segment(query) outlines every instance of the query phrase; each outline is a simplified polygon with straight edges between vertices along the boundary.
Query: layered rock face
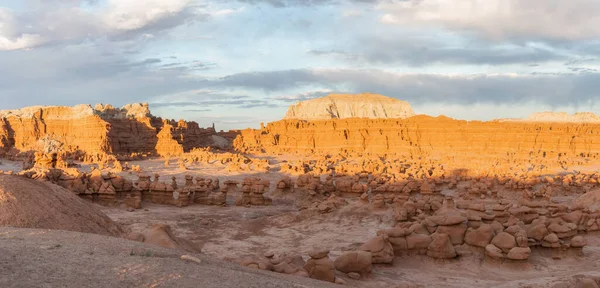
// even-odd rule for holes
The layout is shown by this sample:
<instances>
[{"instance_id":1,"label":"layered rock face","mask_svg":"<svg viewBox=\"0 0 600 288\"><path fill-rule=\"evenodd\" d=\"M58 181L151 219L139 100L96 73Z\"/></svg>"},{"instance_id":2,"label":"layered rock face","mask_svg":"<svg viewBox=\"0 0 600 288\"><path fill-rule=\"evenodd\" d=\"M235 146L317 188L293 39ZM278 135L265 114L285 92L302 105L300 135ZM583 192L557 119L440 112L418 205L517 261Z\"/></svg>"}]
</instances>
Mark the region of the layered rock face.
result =
<instances>
[{"instance_id":1,"label":"layered rock face","mask_svg":"<svg viewBox=\"0 0 600 288\"><path fill-rule=\"evenodd\" d=\"M504 122L494 121L488 122L455 120L445 117L416 116L406 119L338 119L323 121L314 121L286 120L270 123L262 130L242 130L240 136L233 142L237 150L245 152L288 153L320 153L324 154L353 153L394 154L412 159L429 159L450 165L458 163L454 168L475 168L480 167L482 171L494 171L494 165L525 164L538 166L542 165L560 167L567 160L577 160L582 165L600 158L600 125L585 123L550 123Z\"/></svg>"},{"instance_id":2,"label":"layered rock face","mask_svg":"<svg viewBox=\"0 0 600 288\"><path fill-rule=\"evenodd\" d=\"M46 107L40 106L29 107L17 110L0 111L0 150L5 152L14 147L20 151L27 151L31 150L42 151L48 150L43 146L50 142L59 143L58 148L63 151L81 151L91 154L98 154L129 155L133 153L167 155L178 154L196 147L209 146L213 141L211 136L216 134L214 128L200 128L196 122L165 120L151 115L147 104L128 104L121 108L99 104L93 108L89 105L79 105L71 107L55 106Z\"/></svg>"},{"instance_id":3,"label":"layered rock face","mask_svg":"<svg viewBox=\"0 0 600 288\"><path fill-rule=\"evenodd\" d=\"M343 119L348 118L369 118L373 119L380 118L404 118L411 117L415 115L411 106L406 102L392 98L376 94L364 93L366 94L332 94L328 96L311 100L300 102L290 107L284 119L313 120Z\"/></svg>"},{"instance_id":4,"label":"layered rock face","mask_svg":"<svg viewBox=\"0 0 600 288\"><path fill-rule=\"evenodd\" d=\"M93 153L97 153L110 150L109 142L106 136L111 126L105 121L88 105L79 105L72 107L45 107L39 106L29 107L17 110L5 111L0 111L0 118L4 120L4 124L0 128L0 135L7 135L8 141L4 141L0 144L7 148L16 148L23 151L30 150L42 150L38 147L38 141L47 135L64 144L66 150L84 150Z\"/></svg>"}]
</instances>

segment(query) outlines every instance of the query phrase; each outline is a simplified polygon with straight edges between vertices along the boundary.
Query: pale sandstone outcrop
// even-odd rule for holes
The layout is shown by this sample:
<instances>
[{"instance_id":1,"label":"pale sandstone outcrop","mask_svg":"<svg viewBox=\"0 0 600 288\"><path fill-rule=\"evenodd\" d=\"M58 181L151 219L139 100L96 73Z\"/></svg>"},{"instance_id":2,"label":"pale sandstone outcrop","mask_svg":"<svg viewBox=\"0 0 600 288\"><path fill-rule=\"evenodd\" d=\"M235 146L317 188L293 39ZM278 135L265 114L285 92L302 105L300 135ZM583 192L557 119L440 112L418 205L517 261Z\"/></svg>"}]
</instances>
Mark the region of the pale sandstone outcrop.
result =
<instances>
[{"instance_id":1,"label":"pale sandstone outcrop","mask_svg":"<svg viewBox=\"0 0 600 288\"><path fill-rule=\"evenodd\" d=\"M600 116L597 115L591 112L580 112L572 114L569 114L565 112L538 112L530 115L524 120L528 121L543 122L564 122L587 123L600 123Z\"/></svg>"},{"instance_id":2,"label":"pale sandstone outcrop","mask_svg":"<svg viewBox=\"0 0 600 288\"><path fill-rule=\"evenodd\" d=\"M406 102L397 99L376 94L365 93L363 94L331 94L325 97L300 102L290 107L284 118L285 119L314 120L338 119L351 118L404 118L411 117L415 115L411 106Z\"/></svg>"}]
</instances>

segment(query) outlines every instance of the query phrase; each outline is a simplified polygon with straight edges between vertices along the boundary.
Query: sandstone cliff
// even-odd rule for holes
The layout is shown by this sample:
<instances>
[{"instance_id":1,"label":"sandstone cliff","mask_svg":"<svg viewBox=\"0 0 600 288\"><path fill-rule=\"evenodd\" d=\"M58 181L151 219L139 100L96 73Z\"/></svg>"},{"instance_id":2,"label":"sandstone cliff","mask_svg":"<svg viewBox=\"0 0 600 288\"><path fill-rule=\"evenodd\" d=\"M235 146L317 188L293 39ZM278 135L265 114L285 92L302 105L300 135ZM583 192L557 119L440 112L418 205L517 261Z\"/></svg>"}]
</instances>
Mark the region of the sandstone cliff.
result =
<instances>
[{"instance_id":1,"label":"sandstone cliff","mask_svg":"<svg viewBox=\"0 0 600 288\"><path fill-rule=\"evenodd\" d=\"M0 154L13 147L21 151L40 150L39 143L51 141L61 145L53 145L65 151L81 151L91 154L98 154L129 155L133 153L148 154L173 155L199 147L212 146L212 135L217 135L214 128L200 128L197 123L193 122L166 120L152 116L146 104L137 103L118 108L108 105L99 104L93 107L89 105L79 105L71 107L57 106L36 106L15 110L0 111Z\"/></svg>"},{"instance_id":2,"label":"sandstone cliff","mask_svg":"<svg viewBox=\"0 0 600 288\"><path fill-rule=\"evenodd\" d=\"M516 164L541 165L560 167L569 156L581 162L600 160L600 125L584 123L553 123L507 122L493 121L489 122L456 120L445 117L416 116L406 119L340 119L317 121L284 120L270 123L262 130L244 129L234 142L235 149L243 152L290 153L312 153L325 154L352 153L394 154L413 159L443 159L443 163L459 163L456 168L486 167L487 171L493 171L488 167L504 162L511 161Z\"/></svg>"},{"instance_id":3,"label":"sandstone cliff","mask_svg":"<svg viewBox=\"0 0 600 288\"><path fill-rule=\"evenodd\" d=\"M325 97L300 102L290 107L284 119L313 120L343 119L346 118L403 118L411 117L415 115L411 106L406 102L392 98L376 94L365 93L363 94L331 94Z\"/></svg>"}]
</instances>

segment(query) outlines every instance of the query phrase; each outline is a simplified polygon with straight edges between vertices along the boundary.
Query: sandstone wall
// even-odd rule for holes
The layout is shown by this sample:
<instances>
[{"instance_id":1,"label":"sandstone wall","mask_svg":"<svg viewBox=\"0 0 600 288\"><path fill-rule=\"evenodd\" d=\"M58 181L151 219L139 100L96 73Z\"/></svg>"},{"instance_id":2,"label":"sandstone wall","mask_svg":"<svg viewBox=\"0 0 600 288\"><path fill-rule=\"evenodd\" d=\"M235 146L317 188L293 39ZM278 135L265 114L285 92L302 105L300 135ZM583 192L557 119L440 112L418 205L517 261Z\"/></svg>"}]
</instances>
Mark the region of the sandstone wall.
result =
<instances>
[{"instance_id":1,"label":"sandstone wall","mask_svg":"<svg viewBox=\"0 0 600 288\"><path fill-rule=\"evenodd\" d=\"M0 150L6 151L11 148L15 148L21 151L41 150L48 141L61 144L60 149L66 151L80 150L92 154L97 154L129 155L133 153L169 155L189 151L194 148L208 146L212 144L210 136L216 134L214 128L200 128L197 123L192 122L165 120L151 115L147 104L130 104L120 108L99 104L93 108L89 105L79 105L71 107L55 106L47 107L39 106L29 107L17 110L0 111Z\"/></svg>"},{"instance_id":2,"label":"sandstone wall","mask_svg":"<svg viewBox=\"0 0 600 288\"><path fill-rule=\"evenodd\" d=\"M38 145L38 141L47 135L65 144L69 148L75 150L79 149L94 153L98 153L109 149L109 143L106 136L109 129L109 125L100 116L95 114L90 106L82 105L72 107L31 107L19 110L9 111L4 111L0 114L0 118L4 118L4 125L0 126L3 131L0 134L7 135L8 140L0 144L7 148L11 148L6 146L10 145L20 150L29 150L36 149Z\"/></svg>"},{"instance_id":3,"label":"sandstone wall","mask_svg":"<svg viewBox=\"0 0 600 288\"><path fill-rule=\"evenodd\" d=\"M234 142L235 149L243 152L290 153L327 153L352 152L382 154L394 154L413 159L432 159L439 160L443 163L460 162L464 167L489 166L499 162L505 163L510 162L517 164L527 163L537 166L544 158L548 165L561 165L562 160L578 158L582 164L599 159L600 147L600 125L588 123L546 123L502 122L496 121L488 122L455 120L445 117L416 116L406 119L340 119L310 122L297 120L286 120L270 123L262 130L244 129Z\"/></svg>"}]
</instances>

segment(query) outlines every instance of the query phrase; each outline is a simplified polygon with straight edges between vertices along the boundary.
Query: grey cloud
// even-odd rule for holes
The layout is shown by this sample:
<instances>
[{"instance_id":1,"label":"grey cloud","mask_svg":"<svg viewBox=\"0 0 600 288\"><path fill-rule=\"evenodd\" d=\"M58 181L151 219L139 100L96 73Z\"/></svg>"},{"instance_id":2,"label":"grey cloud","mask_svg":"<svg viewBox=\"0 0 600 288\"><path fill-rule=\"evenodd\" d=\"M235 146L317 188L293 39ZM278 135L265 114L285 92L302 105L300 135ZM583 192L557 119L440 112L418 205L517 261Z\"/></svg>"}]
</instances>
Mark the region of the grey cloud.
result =
<instances>
[{"instance_id":1,"label":"grey cloud","mask_svg":"<svg viewBox=\"0 0 600 288\"><path fill-rule=\"evenodd\" d=\"M283 102L292 102L303 101L322 97L332 93L336 93L337 92L325 91L309 91L311 92L307 92L293 95L289 96L281 96L273 97L274 100L282 101Z\"/></svg>"},{"instance_id":2,"label":"grey cloud","mask_svg":"<svg viewBox=\"0 0 600 288\"><path fill-rule=\"evenodd\" d=\"M0 109L18 108L30 105L71 105L81 103L110 103L117 106L133 102L142 102L155 97L188 91L202 87L207 80L196 77L188 77L187 71L172 71L157 69L160 59L151 58L135 61L130 56L118 52L133 48L119 43L106 42L101 45L80 45L65 47L43 47L30 51L12 51L0 53L0 67L8 68L0 79ZM105 54L106 51L115 51L111 54Z\"/></svg>"},{"instance_id":3,"label":"grey cloud","mask_svg":"<svg viewBox=\"0 0 600 288\"><path fill-rule=\"evenodd\" d=\"M301 6L324 5L328 5L346 3L375 4L391 0L235 0L242 3L255 4L268 4L278 8L288 7L293 6Z\"/></svg>"},{"instance_id":4,"label":"grey cloud","mask_svg":"<svg viewBox=\"0 0 600 288\"><path fill-rule=\"evenodd\" d=\"M191 95L184 96L185 99L190 99L190 101L170 101L168 98L166 101L158 102L153 102L149 104L151 107L162 108L167 107L186 108L188 107L227 106L239 108L246 108L267 107L271 108L278 107L277 105L262 99L254 99L245 95L233 95L222 93L209 91L209 92L204 91L202 92L198 92ZM183 94L189 94L188 92Z\"/></svg>"},{"instance_id":5,"label":"grey cloud","mask_svg":"<svg viewBox=\"0 0 600 288\"><path fill-rule=\"evenodd\" d=\"M182 111L186 112L210 112L213 110L209 109L186 109Z\"/></svg>"},{"instance_id":6,"label":"grey cloud","mask_svg":"<svg viewBox=\"0 0 600 288\"><path fill-rule=\"evenodd\" d=\"M431 64L455 64L498 65L566 60L568 57L554 51L540 48L515 45L511 48L497 47L492 43L472 41L465 47L453 47L443 42L420 39L408 39L391 35L384 35L379 37L367 36L358 37L353 45L349 45L355 49L350 51L336 50L313 50L308 52L313 55L336 57L345 61L354 63L358 61L369 64L403 64L413 66L423 66Z\"/></svg>"},{"instance_id":7,"label":"grey cloud","mask_svg":"<svg viewBox=\"0 0 600 288\"><path fill-rule=\"evenodd\" d=\"M163 34L167 31L176 27L184 25L193 22L200 22L207 21L211 16L207 13L202 13L197 11L195 6L189 6L177 13L174 13L168 17L162 18L147 24L140 28L131 30L121 31L112 31L109 35L109 39L116 41L120 41L132 39L135 39L143 35L151 35L155 36L161 34Z\"/></svg>"},{"instance_id":8,"label":"grey cloud","mask_svg":"<svg viewBox=\"0 0 600 288\"><path fill-rule=\"evenodd\" d=\"M97 7L91 11L82 9L78 6L85 2L89 5L97 5L100 1L60 0L42 1L36 0L28 2L27 10L11 13L7 23L1 23L0 27L4 26L6 31L0 31L0 36L7 36L9 40L15 41L24 35L34 35L36 41L30 40L25 46L15 49L22 49L67 44L77 44L107 39L118 42L131 40L140 41L145 37L154 37L166 35L169 30L189 23L206 21L210 18L210 14L200 11L206 5L186 5L182 10L164 14L167 16L146 20L136 29L122 29L110 26L102 13L107 11ZM122 15L130 15L126 10ZM153 11L149 16L158 12Z\"/></svg>"},{"instance_id":9,"label":"grey cloud","mask_svg":"<svg viewBox=\"0 0 600 288\"><path fill-rule=\"evenodd\" d=\"M461 5L456 5L455 1L405 0L383 1L379 8L385 14L381 19L384 23L406 26L444 27L449 30L469 33L473 32L484 38L493 39L537 39L570 41L577 40L594 39L600 36L600 20L597 16L600 12L600 2L595 0L529 0L525 1L517 0L461 0Z\"/></svg>"},{"instance_id":10,"label":"grey cloud","mask_svg":"<svg viewBox=\"0 0 600 288\"><path fill-rule=\"evenodd\" d=\"M168 70L184 72L196 71L200 71L212 69L218 67L217 63L212 62L192 61L193 62L181 63L182 62L176 63L169 63L158 66L162 70Z\"/></svg>"},{"instance_id":11,"label":"grey cloud","mask_svg":"<svg viewBox=\"0 0 600 288\"><path fill-rule=\"evenodd\" d=\"M532 101L552 105L583 105L600 98L599 92L600 74L596 73L552 75L470 75L454 76L423 74L400 74L374 69L367 70L345 69L301 69L297 70L276 71L257 73L244 73L232 75L223 79L218 83L212 84L227 87L233 86L248 89L254 89L272 92L288 89L319 88L337 91L346 91L355 93L366 92L378 93L418 103L451 103L465 105L480 103L512 104L527 101Z\"/></svg>"},{"instance_id":12,"label":"grey cloud","mask_svg":"<svg viewBox=\"0 0 600 288\"><path fill-rule=\"evenodd\" d=\"M257 88L272 91L283 90L287 88L296 86L303 83L308 84L315 81L314 76L306 71L309 71L301 69L297 70L269 71L263 72L249 72L230 75L224 77L218 81L213 83L213 85L220 86L244 87Z\"/></svg>"}]
</instances>

